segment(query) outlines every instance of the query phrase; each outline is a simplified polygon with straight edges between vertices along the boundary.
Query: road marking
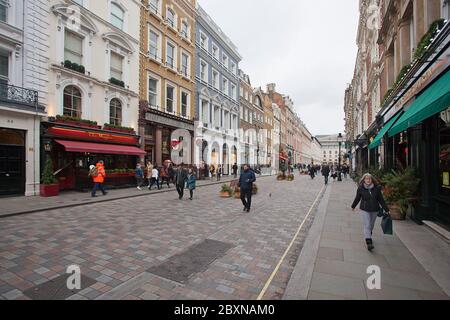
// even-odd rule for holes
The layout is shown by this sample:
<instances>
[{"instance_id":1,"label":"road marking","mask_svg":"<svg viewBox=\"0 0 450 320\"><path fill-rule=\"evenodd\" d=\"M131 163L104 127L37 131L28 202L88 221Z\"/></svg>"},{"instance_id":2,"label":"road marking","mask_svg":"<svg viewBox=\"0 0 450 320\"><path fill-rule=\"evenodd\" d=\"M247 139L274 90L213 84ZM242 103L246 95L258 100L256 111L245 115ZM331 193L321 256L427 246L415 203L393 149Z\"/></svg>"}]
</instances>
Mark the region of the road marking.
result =
<instances>
[{"instance_id":1,"label":"road marking","mask_svg":"<svg viewBox=\"0 0 450 320\"><path fill-rule=\"evenodd\" d=\"M324 189L327 186L323 186L309 210L307 214L300 225L292 240L272 273L266 283L259 295L258 294L257 300L262 300L267 290L274 278L278 271L280 267L296 240L303 226L311 213Z\"/></svg>"}]
</instances>

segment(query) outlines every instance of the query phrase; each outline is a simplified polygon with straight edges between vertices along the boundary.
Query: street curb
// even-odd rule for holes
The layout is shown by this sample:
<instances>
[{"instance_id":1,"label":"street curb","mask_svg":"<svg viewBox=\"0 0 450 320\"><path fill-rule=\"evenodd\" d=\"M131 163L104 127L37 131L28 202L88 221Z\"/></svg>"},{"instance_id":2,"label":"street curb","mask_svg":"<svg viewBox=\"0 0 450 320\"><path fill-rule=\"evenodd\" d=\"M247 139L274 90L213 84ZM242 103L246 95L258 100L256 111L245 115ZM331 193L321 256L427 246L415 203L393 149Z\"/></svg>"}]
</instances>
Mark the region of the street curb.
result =
<instances>
[{"instance_id":1,"label":"street curb","mask_svg":"<svg viewBox=\"0 0 450 320\"><path fill-rule=\"evenodd\" d=\"M315 215L313 224L309 230L301 251L294 268L288 283L284 294L281 300L307 300L316 260L319 248L324 224L331 192L331 185L328 185L323 195Z\"/></svg>"},{"instance_id":2,"label":"street curb","mask_svg":"<svg viewBox=\"0 0 450 320\"><path fill-rule=\"evenodd\" d=\"M160 190L155 190L155 192L150 193L130 195L118 197L116 198L100 199L92 201L80 203L76 203L61 205L47 207L19 212L16 212L3 215L0 215L0 219L23 215L52 210L58 209L71 208L81 206L94 204L113 201L136 198L141 197L163 193L166 193L176 191L176 187L172 189ZM217 185L230 182L236 179L228 180L218 181L202 185L198 185L197 188L209 186ZM256 178L263 178L272 177L274 176L261 176Z\"/></svg>"}]
</instances>

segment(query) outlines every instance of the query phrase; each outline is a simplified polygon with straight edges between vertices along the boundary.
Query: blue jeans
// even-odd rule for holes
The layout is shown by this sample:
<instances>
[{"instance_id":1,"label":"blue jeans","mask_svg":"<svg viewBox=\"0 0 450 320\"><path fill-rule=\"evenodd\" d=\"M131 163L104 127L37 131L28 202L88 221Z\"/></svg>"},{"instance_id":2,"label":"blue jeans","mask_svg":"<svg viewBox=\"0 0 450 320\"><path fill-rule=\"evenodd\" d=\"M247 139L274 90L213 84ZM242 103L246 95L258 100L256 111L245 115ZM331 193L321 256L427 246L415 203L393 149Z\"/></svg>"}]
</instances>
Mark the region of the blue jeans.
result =
<instances>
[{"instance_id":1,"label":"blue jeans","mask_svg":"<svg viewBox=\"0 0 450 320\"><path fill-rule=\"evenodd\" d=\"M94 185L91 195L93 196L97 195L96 194L97 189L101 189L100 190L103 194L104 196L106 193L103 187L103 183L101 183L95 182Z\"/></svg>"}]
</instances>

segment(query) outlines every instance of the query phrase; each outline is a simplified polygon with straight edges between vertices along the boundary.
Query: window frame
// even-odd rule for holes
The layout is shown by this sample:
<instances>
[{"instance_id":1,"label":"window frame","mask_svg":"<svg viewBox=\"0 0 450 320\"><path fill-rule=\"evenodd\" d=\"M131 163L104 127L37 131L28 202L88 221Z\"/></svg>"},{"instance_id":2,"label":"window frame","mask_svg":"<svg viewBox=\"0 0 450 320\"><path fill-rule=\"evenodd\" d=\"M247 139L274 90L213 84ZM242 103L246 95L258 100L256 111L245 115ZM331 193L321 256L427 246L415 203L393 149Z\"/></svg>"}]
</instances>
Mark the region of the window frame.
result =
<instances>
[{"instance_id":1,"label":"window frame","mask_svg":"<svg viewBox=\"0 0 450 320\"><path fill-rule=\"evenodd\" d=\"M125 18L126 12L119 4L115 2L111 2L110 13L110 20L109 22L115 27L123 31L125 30ZM113 11L113 8L116 8L120 10L122 14L122 17L117 16ZM113 21L113 18L115 18L121 21L121 27L117 26Z\"/></svg>"},{"instance_id":2,"label":"window frame","mask_svg":"<svg viewBox=\"0 0 450 320\"><path fill-rule=\"evenodd\" d=\"M83 97L82 90L78 87L74 85L70 84L65 87L64 88L62 92L63 96L63 110L62 115L77 118L82 118L82 113ZM65 106L66 99L66 91L68 88L72 88L72 92L68 93L67 95L69 95L71 99L71 103L70 114L66 114L66 109L70 109ZM73 108L75 104L74 101L75 101L74 97L75 98L79 99L79 110L76 110ZM74 95L73 89L77 90L79 94L79 96ZM74 110L78 113L74 115Z\"/></svg>"},{"instance_id":3,"label":"window frame","mask_svg":"<svg viewBox=\"0 0 450 320\"><path fill-rule=\"evenodd\" d=\"M113 98L112 100L111 98L109 105L110 111L109 124L116 126L122 126L123 116L123 105L121 100L117 98ZM112 108L114 108L115 114L114 112L115 117L113 119L112 113ZM120 111L119 117L117 117L118 113L117 112L118 108ZM119 103L114 106L112 106L113 102Z\"/></svg>"}]
</instances>

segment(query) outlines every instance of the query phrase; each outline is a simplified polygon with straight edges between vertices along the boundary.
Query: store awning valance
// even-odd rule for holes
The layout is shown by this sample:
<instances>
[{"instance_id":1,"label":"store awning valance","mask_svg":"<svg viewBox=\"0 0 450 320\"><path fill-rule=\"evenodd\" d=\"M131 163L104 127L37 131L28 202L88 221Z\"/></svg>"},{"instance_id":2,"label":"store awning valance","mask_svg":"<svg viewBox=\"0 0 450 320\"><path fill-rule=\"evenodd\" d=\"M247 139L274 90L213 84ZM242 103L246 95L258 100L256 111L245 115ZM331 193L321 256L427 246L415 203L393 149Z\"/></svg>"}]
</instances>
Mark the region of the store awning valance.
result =
<instances>
[{"instance_id":1,"label":"store awning valance","mask_svg":"<svg viewBox=\"0 0 450 320\"><path fill-rule=\"evenodd\" d=\"M383 127L375 138L370 144L368 147L369 149L373 149L381 145L382 141L383 138L388 131L388 130L392 128L392 127L400 117L403 113L404 112L399 112L399 113L390 119L387 124Z\"/></svg>"},{"instance_id":2,"label":"store awning valance","mask_svg":"<svg viewBox=\"0 0 450 320\"><path fill-rule=\"evenodd\" d=\"M136 147L132 146L119 145L105 144L85 142L74 141L64 140L54 140L59 144L63 145L67 152L84 152L98 154L112 154L129 155L138 156L145 155L146 152Z\"/></svg>"},{"instance_id":3,"label":"store awning valance","mask_svg":"<svg viewBox=\"0 0 450 320\"><path fill-rule=\"evenodd\" d=\"M448 71L434 83L414 101L412 105L389 131L389 136L391 137L411 127L436 114L437 114L450 107L450 71Z\"/></svg>"}]
</instances>

